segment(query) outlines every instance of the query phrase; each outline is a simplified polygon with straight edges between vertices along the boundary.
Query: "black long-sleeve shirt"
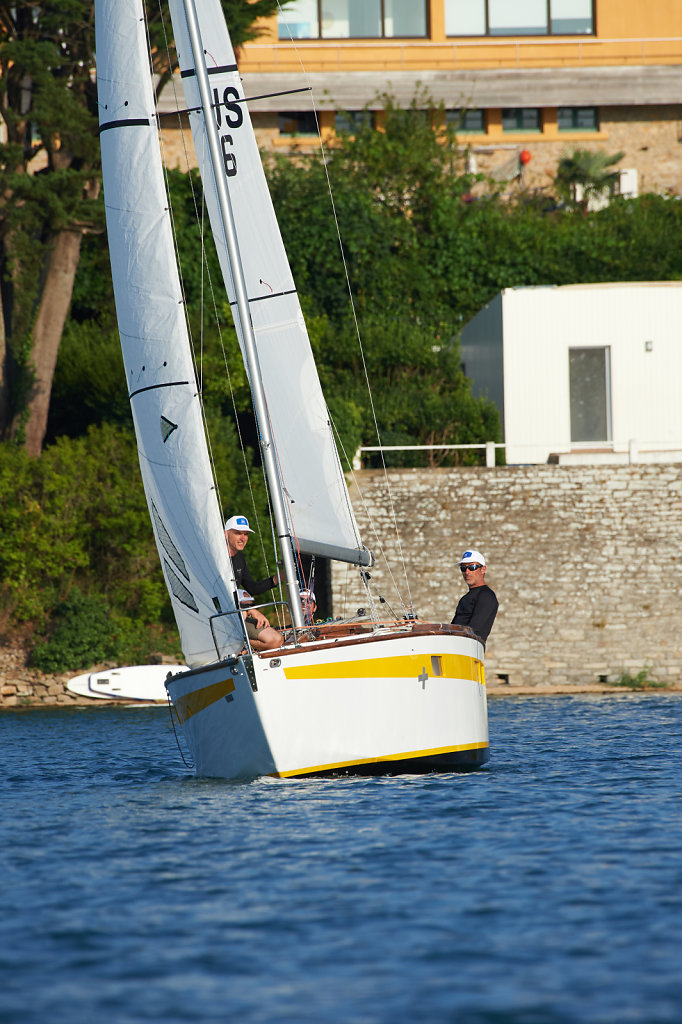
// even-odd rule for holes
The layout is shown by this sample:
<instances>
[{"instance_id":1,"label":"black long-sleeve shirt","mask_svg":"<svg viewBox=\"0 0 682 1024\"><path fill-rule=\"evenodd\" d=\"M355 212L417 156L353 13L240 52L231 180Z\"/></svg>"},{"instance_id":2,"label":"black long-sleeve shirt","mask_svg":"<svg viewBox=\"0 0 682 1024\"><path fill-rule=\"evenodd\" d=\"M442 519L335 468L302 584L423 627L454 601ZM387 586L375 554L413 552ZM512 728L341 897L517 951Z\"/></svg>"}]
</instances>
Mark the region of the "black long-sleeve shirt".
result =
<instances>
[{"instance_id":1,"label":"black long-sleeve shirt","mask_svg":"<svg viewBox=\"0 0 682 1024\"><path fill-rule=\"evenodd\" d=\"M276 584L276 579L272 576L265 579L258 580L254 580L248 569L243 551L237 551L231 560L237 587L246 591L252 596L256 596L273 588Z\"/></svg>"},{"instance_id":2,"label":"black long-sleeve shirt","mask_svg":"<svg viewBox=\"0 0 682 1024\"><path fill-rule=\"evenodd\" d=\"M452 624L469 626L485 643L490 632L498 609L498 600L489 585L484 585L470 589L459 601Z\"/></svg>"}]
</instances>

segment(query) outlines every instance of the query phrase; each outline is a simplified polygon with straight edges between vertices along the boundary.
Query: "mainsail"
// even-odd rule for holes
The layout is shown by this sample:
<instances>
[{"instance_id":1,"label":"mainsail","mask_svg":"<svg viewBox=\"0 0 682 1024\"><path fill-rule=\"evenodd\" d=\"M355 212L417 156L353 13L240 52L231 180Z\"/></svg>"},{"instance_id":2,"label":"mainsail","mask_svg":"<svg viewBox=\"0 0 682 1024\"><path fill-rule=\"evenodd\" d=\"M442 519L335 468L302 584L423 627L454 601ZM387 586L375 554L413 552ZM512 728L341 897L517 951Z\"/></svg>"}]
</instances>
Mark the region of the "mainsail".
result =
<instances>
[{"instance_id":1,"label":"mainsail","mask_svg":"<svg viewBox=\"0 0 682 1024\"><path fill-rule=\"evenodd\" d=\"M96 43L101 143L107 227L119 329L143 480L158 549L178 626L184 657L192 668L238 652L244 646L241 622L233 600L235 585L222 527L221 516L207 448L200 397L191 351L164 184L142 0L96 0Z\"/></svg>"},{"instance_id":2,"label":"mainsail","mask_svg":"<svg viewBox=\"0 0 682 1024\"><path fill-rule=\"evenodd\" d=\"M226 175L271 433L276 440L276 460L294 545L300 550L358 564L371 564L372 558L360 540L296 290L269 193L242 86L219 0L201 0L197 13ZM182 79L206 201L225 284L234 311L236 299L211 162L183 0L169 0ZM234 317L243 354L245 346L239 318Z\"/></svg>"}]
</instances>

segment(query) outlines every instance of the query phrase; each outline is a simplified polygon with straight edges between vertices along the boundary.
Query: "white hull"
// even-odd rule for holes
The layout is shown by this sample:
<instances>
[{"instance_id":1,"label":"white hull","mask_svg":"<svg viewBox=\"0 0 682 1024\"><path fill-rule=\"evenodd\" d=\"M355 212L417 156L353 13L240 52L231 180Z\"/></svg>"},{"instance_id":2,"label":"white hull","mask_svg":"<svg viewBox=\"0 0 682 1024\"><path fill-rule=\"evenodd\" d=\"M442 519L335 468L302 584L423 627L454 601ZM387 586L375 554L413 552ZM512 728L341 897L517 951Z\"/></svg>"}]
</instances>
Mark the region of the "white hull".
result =
<instances>
[{"instance_id":1,"label":"white hull","mask_svg":"<svg viewBox=\"0 0 682 1024\"><path fill-rule=\"evenodd\" d=\"M108 700L128 700L132 702L167 702L167 694L165 684L168 675L188 671L185 665L171 664L165 665L130 666L79 675L68 681L66 689L77 695Z\"/></svg>"},{"instance_id":2,"label":"white hull","mask_svg":"<svg viewBox=\"0 0 682 1024\"><path fill-rule=\"evenodd\" d=\"M481 766L489 757L486 699L482 643L456 627L408 625L364 631L364 635L334 634L334 627L317 629L320 638L252 658L242 657L174 677L166 683L199 776L243 778L267 775L284 777L344 771L358 773L446 770Z\"/></svg>"}]
</instances>

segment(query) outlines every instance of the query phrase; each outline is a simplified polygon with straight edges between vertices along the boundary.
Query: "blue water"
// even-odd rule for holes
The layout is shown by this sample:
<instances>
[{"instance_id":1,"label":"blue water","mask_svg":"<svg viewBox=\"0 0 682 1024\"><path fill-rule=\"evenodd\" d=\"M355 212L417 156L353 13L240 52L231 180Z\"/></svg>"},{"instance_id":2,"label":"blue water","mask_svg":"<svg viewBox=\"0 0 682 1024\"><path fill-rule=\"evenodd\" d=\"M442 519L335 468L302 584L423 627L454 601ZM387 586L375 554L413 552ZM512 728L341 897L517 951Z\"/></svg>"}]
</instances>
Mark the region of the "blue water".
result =
<instances>
[{"instance_id":1,"label":"blue water","mask_svg":"<svg viewBox=\"0 0 682 1024\"><path fill-rule=\"evenodd\" d=\"M195 779L181 761L165 709L34 710L0 715L3 784L0 839L3 856L0 908L0 1022L58 1024L145 1022L263 1022L458 1022L484 1024L675 1022L682 1020L682 696L626 695L617 697L502 698L489 701L493 759L483 771L464 775L238 783Z\"/></svg>"}]
</instances>

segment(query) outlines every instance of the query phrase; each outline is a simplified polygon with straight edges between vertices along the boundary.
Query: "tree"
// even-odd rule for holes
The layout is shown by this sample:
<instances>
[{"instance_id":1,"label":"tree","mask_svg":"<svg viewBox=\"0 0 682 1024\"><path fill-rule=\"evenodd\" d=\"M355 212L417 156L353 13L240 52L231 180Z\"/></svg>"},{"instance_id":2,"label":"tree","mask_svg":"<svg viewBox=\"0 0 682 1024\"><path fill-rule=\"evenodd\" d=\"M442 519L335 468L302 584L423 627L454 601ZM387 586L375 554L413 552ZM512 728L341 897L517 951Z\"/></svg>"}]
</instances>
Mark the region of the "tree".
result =
<instances>
[{"instance_id":1,"label":"tree","mask_svg":"<svg viewBox=\"0 0 682 1024\"><path fill-rule=\"evenodd\" d=\"M97 207L99 180L97 173L96 88L90 72L94 45L92 7L86 0L61 0L41 6L3 1L0 5L0 109L7 140L0 148L0 259L2 311L7 347L2 376L2 396L6 402L0 412L4 435L24 432L28 452L39 454L47 418L50 390L61 332L68 310L82 234L101 220Z\"/></svg>"},{"instance_id":2,"label":"tree","mask_svg":"<svg viewBox=\"0 0 682 1024\"><path fill-rule=\"evenodd\" d=\"M461 199L471 190L472 175L459 173L464 161L453 133L435 131L427 97L419 93L408 108L400 108L387 96L382 97L383 117L380 130L362 122L353 136L345 135L326 153L326 169L318 158L274 163L268 176L296 283L307 298L308 325L324 390L346 457L351 457L359 444L376 444L377 424L383 444L467 444L499 438L499 417L492 404L471 396L470 383L461 371L456 345L449 342L460 326L456 303L448 281L468 207ZM348 285L351 291L362 341L361 351L353 319L349 314ZM335 220L327 191L327 173L334 197ZM371 382L373 406L369 403L364 369ZM344 260L339 257L338 223ZM413 455L398 457L404 465Z\"/></svg>"},{"instance_id":3,"label":"tree","mask_svg":"<svg viewBox=\"0 0 682 1024\"><path fill-rule=\"evenodd\" d=\"M316 310L339 322L347 315L348 293L336 230L338 224L343 255L354 300L360 313L381 308L412 319L423 317L436 323L449 306L442 289L443 225L456 224L466 211L462 198L471 190L473 176L459 172L465 160L452 131L437 132L433 125L440 112L428 110L429 95L419 91L408 108L400 108L389 95L379 97L384 112L377 131L369 120L362 122L353 135L345 135L325 153L325 167L317 156L292 162L279 159L269 170L269 183L297 285L312 298ZM328 194L328 180L334 197L335 219Z\"/></svg>"},{"instance_id":4,"label":"tree","mask_svg":"<svg viewBox=\"0 0 682 1024\"><path fill-rule=\"evenodd\" d=\"M97 99L94 72L94 6L92 0L47 0L39 6L29 0L0 0L0 113L7 138L0 148L0 437L24 440L29 453L39 455L43 444L57 354L70 303L84 232L103 231L97 128ZM236 46L256 33L255 20L277 11L277 0L225 0L224 5ZM149 31L154 46L156 69L163 77L169 73L169 57L164 40L171 34L165 6L150 12Z\"/></svg>"},{"instance_id":5,"label":"tree","mask_svg":"<svg viewBox=\"0 0 682 1024\"><path fill-rule=\"evenodd\" d=\"M602 197L605 192L612 192L618 180L618 173L607 169L621 160L624 154L622 151L610 156L602 151L578 150L560 159L555 180L555 186L560 196L581 210L584 216L588 213L590 199Z\"/></svg>"}]
</instances>

